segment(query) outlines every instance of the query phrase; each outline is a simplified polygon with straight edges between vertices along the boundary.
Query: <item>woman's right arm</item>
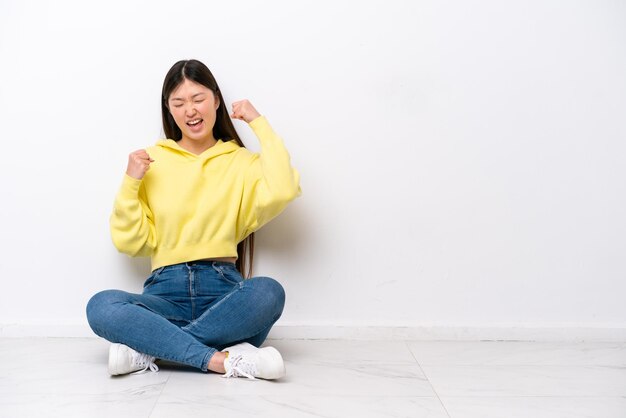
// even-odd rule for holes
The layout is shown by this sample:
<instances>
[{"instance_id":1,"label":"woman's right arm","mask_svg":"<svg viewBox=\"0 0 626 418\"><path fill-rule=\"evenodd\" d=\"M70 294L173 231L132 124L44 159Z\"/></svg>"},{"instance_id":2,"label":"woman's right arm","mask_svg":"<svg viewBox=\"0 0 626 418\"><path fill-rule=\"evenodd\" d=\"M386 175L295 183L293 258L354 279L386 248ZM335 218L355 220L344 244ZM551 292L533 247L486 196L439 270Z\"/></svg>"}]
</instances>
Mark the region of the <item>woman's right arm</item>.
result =
<instances>
[{"instance_id":1,"label":"woman's right arm","mask_svg":"<svg viewBox=\"0 0 626 418\"><path fill-rule=\"evenodd\" d=\"M150 163L154 161L150 158L145 150L140 150L130 154L128 168L123 180L122 185L115 199L113 211L110 218L110 229L113 242L115 246L119 251L132 256L150 256L156 246L156 236L152 212L147 204L145 189L142 184L142 179L149 167Z\"/></svg>"}]
</instances>

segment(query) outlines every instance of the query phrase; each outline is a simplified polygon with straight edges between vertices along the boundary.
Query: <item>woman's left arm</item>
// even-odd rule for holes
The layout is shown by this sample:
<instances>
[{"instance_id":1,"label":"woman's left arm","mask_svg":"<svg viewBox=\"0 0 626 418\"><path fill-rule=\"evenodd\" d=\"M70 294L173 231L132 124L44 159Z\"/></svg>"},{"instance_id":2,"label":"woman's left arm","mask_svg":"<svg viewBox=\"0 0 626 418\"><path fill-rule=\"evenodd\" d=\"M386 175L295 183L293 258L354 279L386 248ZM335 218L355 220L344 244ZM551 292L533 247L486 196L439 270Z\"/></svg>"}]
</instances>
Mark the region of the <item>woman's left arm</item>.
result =
<instances>
[{"instance_id":1,"label":"woman's left arm","mask_svg":"<svg viewBox=\"0 0 626 418\"><path fill-rule=\"evenodd\" d=\"M265 117L259 114L249 101L244 100L233 103L232 117L247 122L258 138L261 146L261 153L255 155L245 177L244 194L241 210L244 211L241 215L245 222L245 236L257 230L283 211L289 202L301 195L300 176L297 170L291 166L290 156L281 138L274 131Z\"/></svg>"}]
</instances>

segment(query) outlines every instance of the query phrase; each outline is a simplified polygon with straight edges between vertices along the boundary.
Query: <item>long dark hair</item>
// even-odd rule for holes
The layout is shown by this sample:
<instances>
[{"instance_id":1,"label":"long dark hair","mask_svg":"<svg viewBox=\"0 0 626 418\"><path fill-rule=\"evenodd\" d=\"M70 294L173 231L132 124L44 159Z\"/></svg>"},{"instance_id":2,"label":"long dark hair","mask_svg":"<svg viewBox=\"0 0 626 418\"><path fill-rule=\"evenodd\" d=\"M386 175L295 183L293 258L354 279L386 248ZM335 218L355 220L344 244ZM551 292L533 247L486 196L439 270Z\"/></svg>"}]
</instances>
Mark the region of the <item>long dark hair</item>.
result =
<instances>
[{"instance_id":1,"label":"long dark hair","mask_svg":"<svg viewBox=\"0 0 626 418\"><path fill-rule=\"evenodd\" d=\"M226 107L219 87L214 77L206 65L196 59L178 61L173 65L166 75L163 85L161 100L162 120L164 133L167 138L178 141L182 138L182 134L168 108L168 100L171 93L186 79L202 85L210 89L219 100L219 106L216 112L216 118L213 130L214 138L221 139L225 142L234 140L240 147L245 147L236 131ZM237 245L238 258L236 262L236 267L245 279L251 277L254 251L254 232Z\"/></svg>"}]
</instances>

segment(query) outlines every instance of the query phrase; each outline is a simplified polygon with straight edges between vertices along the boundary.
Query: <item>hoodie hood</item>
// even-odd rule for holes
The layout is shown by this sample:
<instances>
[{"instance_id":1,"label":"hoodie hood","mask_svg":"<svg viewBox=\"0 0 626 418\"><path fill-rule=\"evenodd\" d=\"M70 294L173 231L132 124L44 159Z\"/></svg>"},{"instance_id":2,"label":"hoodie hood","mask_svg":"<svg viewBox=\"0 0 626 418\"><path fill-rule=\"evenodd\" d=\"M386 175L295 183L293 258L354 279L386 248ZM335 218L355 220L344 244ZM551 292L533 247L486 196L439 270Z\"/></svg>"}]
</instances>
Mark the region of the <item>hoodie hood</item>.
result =
<instances>
[{"instance_id":1,"label":"hoodie hood","mask_svg":"<svg viewBox=\"0 0 626 418\"><path fill-rule=\"evenodd\" d=\"M164 139L157 141L156 146L162 151L169 153L175 153L190 159L199 159L206 160L221 155L231 153L241 148L235 141L232 140L224 142L220 138L215 145L209 148L200 154L197 155L181 147L178 142L171 139Z\"/></svg>"}]
</instances>

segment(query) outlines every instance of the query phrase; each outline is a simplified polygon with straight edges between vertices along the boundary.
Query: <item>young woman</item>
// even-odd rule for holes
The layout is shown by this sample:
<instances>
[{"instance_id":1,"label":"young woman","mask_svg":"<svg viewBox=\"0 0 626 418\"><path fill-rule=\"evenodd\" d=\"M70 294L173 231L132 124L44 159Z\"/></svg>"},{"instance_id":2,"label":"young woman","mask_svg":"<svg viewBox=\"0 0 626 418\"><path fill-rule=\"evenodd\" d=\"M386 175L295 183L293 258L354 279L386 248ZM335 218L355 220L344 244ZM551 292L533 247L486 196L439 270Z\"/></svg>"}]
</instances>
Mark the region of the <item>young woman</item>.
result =
<instances>
[{"instance_id":1,"label":"young woman","mask_svg":"<svg viewBox=\"0 0 626 418\"><path fill-rule=\"evenodd\" d=\"M87 306L87 317L92 331L112 343L109 352L109 373L114 375L158 369L154 360L162 359L220 373L225 377L276 379L286 374L281 354L273 347L259 348L282 313L285 297L283 287L270 277L250 277L254 245L254 232L282 212L288 203L300 195L299 174L291 165L289 155L282 140L248 100L234 102L229 116L220 90L210 70L196 59L176 62L165 77L161 100L163 127L167 139L158 141L154 146L131 153L121 187L116 197L110 223L112 239L118 250L132 256L151 256L152 273L145 282L142 295L116 290L105 290L92 297ZM230 118L245 121L259 138L261 153L253 153L244 147Z\"/></svg>"}]
</instances>

